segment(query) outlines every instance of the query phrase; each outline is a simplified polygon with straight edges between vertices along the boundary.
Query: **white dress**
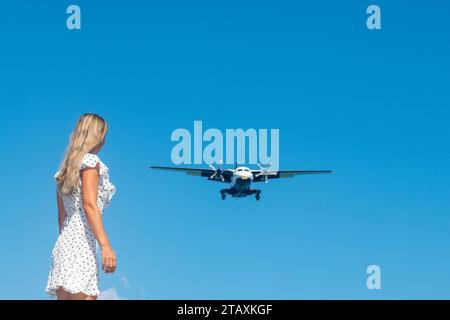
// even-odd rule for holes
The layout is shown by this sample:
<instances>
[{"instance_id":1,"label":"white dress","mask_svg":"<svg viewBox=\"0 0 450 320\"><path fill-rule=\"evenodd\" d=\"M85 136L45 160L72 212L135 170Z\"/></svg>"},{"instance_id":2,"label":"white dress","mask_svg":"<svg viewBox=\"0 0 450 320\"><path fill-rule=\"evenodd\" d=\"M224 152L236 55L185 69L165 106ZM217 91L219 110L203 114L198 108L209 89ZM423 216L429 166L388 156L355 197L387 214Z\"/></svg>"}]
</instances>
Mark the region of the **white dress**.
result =
<instances>
[{"instance_id":1,"label":"white dress","mask_svg":"<svg viewBox=\"0 0 450 320\"><path fill-rule=\"evenodd\" d=\"M62 195L64 207L67 216L63 224L61 232L52 251L52 262L47 284L46 288L46 292L52 296L56 295L56 291L60 286L66 291L72 293L77 293L81 292L90 295L96 296L100 294L97 260L97 242L89 224L83 208L81 193L81 188L79 187L68 195ZM89 167L95 167L99 162L99 178L97 204L101 214L108 205L116 189L113 184L109 181L109 168L101 161L97 155L88 153L83 158L80 165L80 170Z\"/></svg>"}]
</instances>

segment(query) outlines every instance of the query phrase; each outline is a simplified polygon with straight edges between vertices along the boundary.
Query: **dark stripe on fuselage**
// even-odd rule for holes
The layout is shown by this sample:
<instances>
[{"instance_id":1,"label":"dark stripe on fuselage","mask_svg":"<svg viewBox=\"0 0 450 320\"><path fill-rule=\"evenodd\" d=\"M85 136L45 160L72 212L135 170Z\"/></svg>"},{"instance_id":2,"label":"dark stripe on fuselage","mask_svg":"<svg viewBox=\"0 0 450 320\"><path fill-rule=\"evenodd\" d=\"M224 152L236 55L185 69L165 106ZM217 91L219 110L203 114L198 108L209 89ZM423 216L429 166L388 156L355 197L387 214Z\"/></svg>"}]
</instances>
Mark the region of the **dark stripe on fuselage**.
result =
<instances>
[{"instance_id":1,"label":"dark stripe on fuselage","mask_svg":"<svg viewBox=\"0 0 450 320\"><path fill-rule=\"evenodd\" d=\"M248 194L248 192L246 192L250 189L251 181L252 183L251 179L244 179L240 178L238 179L237 179L235 184L229 190L232 195L233 196L238 197L243 196L247 196Z\"/></svg>"}]
</instances>

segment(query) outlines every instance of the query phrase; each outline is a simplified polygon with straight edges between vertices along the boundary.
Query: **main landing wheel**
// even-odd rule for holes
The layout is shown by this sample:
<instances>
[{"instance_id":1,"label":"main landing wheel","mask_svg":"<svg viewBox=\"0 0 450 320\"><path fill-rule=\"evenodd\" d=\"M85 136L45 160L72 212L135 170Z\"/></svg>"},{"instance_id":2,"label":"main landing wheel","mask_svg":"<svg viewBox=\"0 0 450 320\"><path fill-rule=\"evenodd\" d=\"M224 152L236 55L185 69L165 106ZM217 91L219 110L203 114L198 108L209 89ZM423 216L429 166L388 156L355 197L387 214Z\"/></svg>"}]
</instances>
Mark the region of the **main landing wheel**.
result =
<instances>
[{"instance_id":1,"label":"main landing wheel","mask_svg":"<svg viewBox=\"0 0 450 320\"><path fill-rule=\"evenodd\" d=\"M226 196L224 192L223 194L221 194L222 201L223 200L225 200Z\"/></svg>"},{"instance_id":2,"label":"main landing wheel","mask_svg":"<svg viewBox=\"0 0 450 320\"><path fill-rule=\"evenodd\" d=\"M260 199L260 193L256 193L255 197L258 202Z\"/></svg>"}]
</instances>

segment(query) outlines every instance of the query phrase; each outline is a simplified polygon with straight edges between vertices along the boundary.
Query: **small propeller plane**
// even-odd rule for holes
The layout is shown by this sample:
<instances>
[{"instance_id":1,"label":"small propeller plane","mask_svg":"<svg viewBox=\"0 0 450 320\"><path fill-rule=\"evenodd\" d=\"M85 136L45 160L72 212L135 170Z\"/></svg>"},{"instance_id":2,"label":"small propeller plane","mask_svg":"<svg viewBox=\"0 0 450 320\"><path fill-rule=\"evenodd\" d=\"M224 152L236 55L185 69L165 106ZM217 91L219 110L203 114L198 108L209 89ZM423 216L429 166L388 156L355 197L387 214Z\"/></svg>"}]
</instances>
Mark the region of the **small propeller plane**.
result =
<instances>
[{"instance_id":1,"label":"small propeller plane","mask_svg":"<svg viewBox=\"0 0 450 320\"><path fill-rule=\"evenodd\" d=\"M243 166L236 166L235 169L221 169L221 164L220 162L217 168L210 164L210 169L201 169L174 167L152 166L149 168L156 169L183 172L189 175L196 176L205 177L209 180L227 183L230 183L230 187L220 190L221 197L224 201L227 195L238 198L255 195L256 201L260 199L261 190L250 188L252 182L261 182L263 181L267 183L269 179L287 178L297 175L331 173L331 170L270 170L270 163L266 168L258 164L260 170L251 170L247 167Z\"/></svg>"}]
</instances>

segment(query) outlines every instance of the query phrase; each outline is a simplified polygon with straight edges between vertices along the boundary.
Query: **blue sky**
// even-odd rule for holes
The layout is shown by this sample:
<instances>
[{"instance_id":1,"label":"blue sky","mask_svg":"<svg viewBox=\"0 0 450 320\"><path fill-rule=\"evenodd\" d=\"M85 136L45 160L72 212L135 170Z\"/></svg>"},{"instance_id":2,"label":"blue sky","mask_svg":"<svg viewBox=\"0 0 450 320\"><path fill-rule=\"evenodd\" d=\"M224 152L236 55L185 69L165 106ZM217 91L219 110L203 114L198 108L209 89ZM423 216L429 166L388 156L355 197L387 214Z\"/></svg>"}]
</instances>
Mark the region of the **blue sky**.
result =
<instances>
[{"instance_id":1,"label":"blue sky","mask_svg":"<svg viewBox=\"0 0 450 320\"><path fill-rule=\"evenodd\" d=\"M118 255L118 270L114 276L101 276L102 290L115 289L119 296L130 299L311 299L450 298L449 140L450 100L448 93L450 45L448 39L450 5L445 1L376 1L382 10L382 31L369 31L365 25L367 1L75 1L82 9L82 31L68 31L65 24L68 1L3 2L0 15L0 129L2 177L0 223L0 249L2 253L0 299L47 299L44 290L50 265L50 254L58 233L53 175L62 158L69 134L80 113L97 112L108 120L110 129L101 158L110 167L111 179L119 190L105 214L106 229ZM170 165L171 133L175 128L192 128L194 120L202 120L205 128L280 128L280 166L284 169L334 169L333 175L296 177L260 185L263 191L260 203L253 198L220 200L218 191L223 185L176 173L147 170L148 165ZM366 266L377 263L382 269L382 291L366 289Z\"/></svg>"}]
</instances>

